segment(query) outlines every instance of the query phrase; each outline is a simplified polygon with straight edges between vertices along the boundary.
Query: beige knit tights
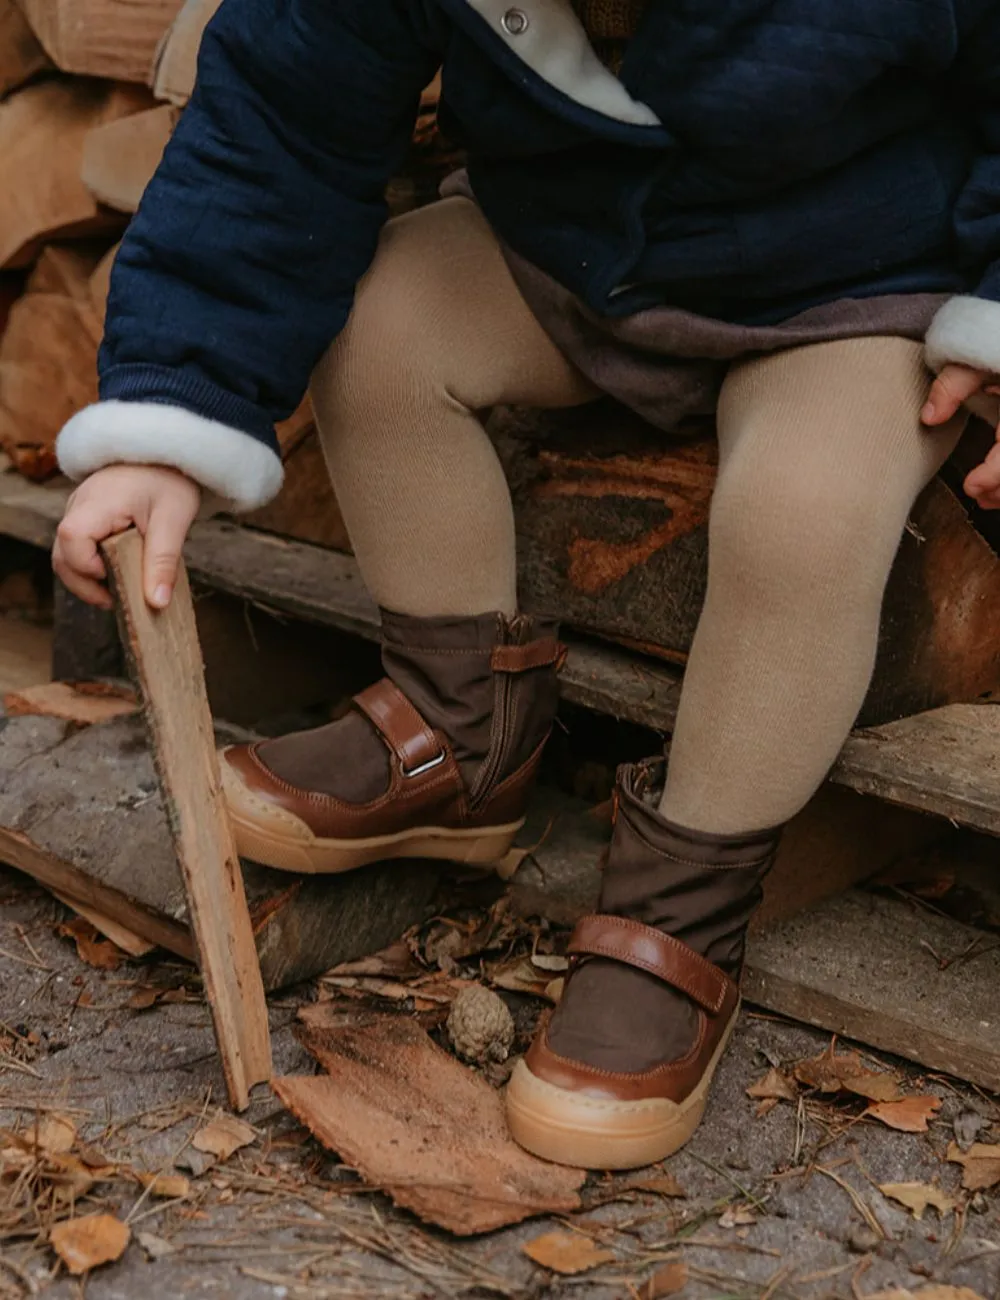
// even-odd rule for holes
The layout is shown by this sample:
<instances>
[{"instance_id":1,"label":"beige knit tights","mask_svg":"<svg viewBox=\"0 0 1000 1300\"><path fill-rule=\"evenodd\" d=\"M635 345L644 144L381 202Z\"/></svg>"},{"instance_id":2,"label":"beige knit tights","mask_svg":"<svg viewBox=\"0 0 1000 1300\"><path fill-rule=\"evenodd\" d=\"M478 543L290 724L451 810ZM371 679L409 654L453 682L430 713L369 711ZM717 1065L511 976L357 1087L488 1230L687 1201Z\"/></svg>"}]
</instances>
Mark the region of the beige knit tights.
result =
<instances>
[{"instance_id":1,"label":"beige knit tights","mask_svg":"<svg viewBox=\"0 0 1000 1300\"><path fill-rule=\"evenodd\" d=\"M711 516L708 594L685 677L662 812L681 826L721 833L758 830L782 823L802 807L827 773L858 712L872 671L884 585L914 498L951 451L963 422L930 432L918 420L929 382L917 343L881 336L815 345L735 365L725 383L719 410L720 471ZM315 372L313 395L331 473L364 579L380 605L416 616L515 611L514 523L506 481L476 412L499 402L559 408L589 401L596 393L550 342L520 297L486 222L467 199L451 199L388 224L373 268L360 286L350 323Z\"/></svg>"}]
</instances>

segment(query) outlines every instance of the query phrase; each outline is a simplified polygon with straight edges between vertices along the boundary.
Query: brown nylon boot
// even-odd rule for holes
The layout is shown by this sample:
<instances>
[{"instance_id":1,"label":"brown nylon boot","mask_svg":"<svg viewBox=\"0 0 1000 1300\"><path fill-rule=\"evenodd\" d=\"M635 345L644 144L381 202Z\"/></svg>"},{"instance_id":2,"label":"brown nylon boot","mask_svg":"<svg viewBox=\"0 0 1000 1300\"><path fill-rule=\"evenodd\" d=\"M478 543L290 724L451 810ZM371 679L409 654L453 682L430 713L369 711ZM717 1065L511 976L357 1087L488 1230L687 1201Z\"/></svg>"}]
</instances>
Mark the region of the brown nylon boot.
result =
<instances>
[{"instance_id":1,"label":"brown nylon boot","mask_svg":"<svg viewBox=\"0 0 1000 1300\"><path fill-rule=\"evenodd\" d=\"M564 656L553 621L522 616L509 621L497 613L470 618L418 619L382 610L383 663L387 676L355 697L349 714L324 727L253 745L230 748L223 753L223 782L240 854L276 868L301 872L338 872L394 857L430 857L488 866L504 856L523 820L527 797L554 718L558 698L557 673Z\"/></svg>"},{"instance_id":2,"label":"brown nylon boot","mask_svg":"<svg viewBox=\"0 0 1000 1300\"><path fill-rule=\"evenodd\" d=\"M664 1159L690 1138L702 1116L711 1079L736 1017L747 926L761 896L761 883L774 858L781 829L747 835L711 835L674 826L656 812L666 767L661 759L619 769L614 832L602 889L601 914L582 918L568 944L573 963L561 1002L515 1070L507 1092L508 1117L514 1137L533 1153L557 1162L593 1168L629 1168Z\"/></svg>"}]
</instances>

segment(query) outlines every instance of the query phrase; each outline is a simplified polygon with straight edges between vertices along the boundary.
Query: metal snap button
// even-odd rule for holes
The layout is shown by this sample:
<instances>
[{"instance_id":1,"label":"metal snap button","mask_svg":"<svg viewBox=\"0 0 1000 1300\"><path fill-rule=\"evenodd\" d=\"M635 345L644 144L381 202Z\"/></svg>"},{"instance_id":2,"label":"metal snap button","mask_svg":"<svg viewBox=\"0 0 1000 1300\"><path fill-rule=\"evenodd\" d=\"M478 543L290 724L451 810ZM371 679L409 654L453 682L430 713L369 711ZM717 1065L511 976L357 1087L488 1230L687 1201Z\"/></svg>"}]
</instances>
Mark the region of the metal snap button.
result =
<instances>
[{"instance_id":1,"label":"metal snap button","mask_svg":"<svg viewBox=\"0 0 1000 1300\"><path fill-rule=\"evenodd\" d=\"M530 24L527 14L519 8L512 7L501 16L501 26L508 35L516 37L524 33Z\"/></svg>"}]
</instances>

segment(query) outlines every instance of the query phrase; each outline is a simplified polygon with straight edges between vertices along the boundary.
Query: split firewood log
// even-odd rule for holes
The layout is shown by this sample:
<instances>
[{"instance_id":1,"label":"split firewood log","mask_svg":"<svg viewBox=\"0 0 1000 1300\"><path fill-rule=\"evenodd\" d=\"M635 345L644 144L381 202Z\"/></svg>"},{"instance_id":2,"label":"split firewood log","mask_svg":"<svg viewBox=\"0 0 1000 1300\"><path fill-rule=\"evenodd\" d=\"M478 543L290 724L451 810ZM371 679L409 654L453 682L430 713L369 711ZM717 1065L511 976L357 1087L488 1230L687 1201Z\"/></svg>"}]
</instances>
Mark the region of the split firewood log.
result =
<instances>
[{"instance_id":1,"label":"split firewood log","mask_svg":"<svg viewBox=\"0 0 1000 1300\"><path fill-rule=\"evenodd\" d=\"M145 189L154 173L176 122L178 111L174 106L162 105L94 127L87 135L84 144L81 174L83 182L97 201L122 212L135 213Z\"/></svg>"},{"instance_id":2,"label":"split firewood log","mask_svg":"<svg viewBox=\"0 0 1000 1300\"><path fill-rule=\"evenodd\" d=\"M15 0L0 0L0 97L4 96L45 68L51 66L46 54Z\"/></svg>"},{"instance_id":3,"label":"split firewood log","mask_svg":"<svg viewBox=\"0 0 1000 1300\"><path fill-rule=\"evenodd\" d=\"M22 0L16 0L51 60L64 72L143 83L148 83L159 43L181 7L181 0Z\"/></svg>"},{"instance_id":4,"label":"split firewood log","mask_svg":"<svg viewBox=\"0 0 1000 1300\"><path fill-rule=\"evenodd\" d=\"M11 308L6 331L0 341L0 445L21 472L32 479L43 479L55 471L54 442L64 422L85 405L97 400L96 360L102 325L91 296L90 280L97 259L69 248L52 246L44 251L23 295Z\"/></svg>"},{"instance_id":5,"label":"split firewood log","mask_svg":"<svg viewBox=\"0 0 1000 1300\"><path fill-rule=\"evenodd\" d=\"M195 82L197 58L204 29L218 8L222 0L186 0L161 46L153 71L152 84L156 98L178 106L186 104L191 95Z\"/></svg>"},{"instance_id":6,"label":"split firewood log","mask_svg":"<svg viewBox=\"0 0 1000 1300\"><path fill-rule=\"evenodd\" d=\"M0 269L30 266L44 245L55 238L84 237L122 229L123 216L100 205L80 178L85 137L92 128L147 107L151 101L145 88L117 86L82 79L52 78L22 88L0 104L0 155L4 160L5 174L18 180L0 190Z\"/></svg>"}]
</instances>

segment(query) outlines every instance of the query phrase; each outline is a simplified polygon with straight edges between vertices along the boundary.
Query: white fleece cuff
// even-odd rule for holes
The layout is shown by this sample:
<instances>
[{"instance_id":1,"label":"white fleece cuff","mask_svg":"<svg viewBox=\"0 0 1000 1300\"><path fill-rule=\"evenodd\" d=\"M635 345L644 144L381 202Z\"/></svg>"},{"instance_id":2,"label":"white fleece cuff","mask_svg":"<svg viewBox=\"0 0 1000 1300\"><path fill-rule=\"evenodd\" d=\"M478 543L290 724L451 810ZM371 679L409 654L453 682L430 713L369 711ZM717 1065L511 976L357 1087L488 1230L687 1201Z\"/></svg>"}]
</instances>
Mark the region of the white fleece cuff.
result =
<instances>
[{"instance_id":1,"label":"white fleece cuff","mask_svg":"<svg viewBox=\"0 0 1000 1300\"><path fill-rule=\"evenodd\" d=\"M231 505L235 511L248 511L264 505L276 495L283 483L283 468L279 456L251 435L175 406L159 403L110 400L86 407L67 422L56 441L56 452L60 467L67 476L77 481L108 465L119 463L168 466L179 470Z\"/></svg>"},{"instance_id":2,"label":"white fleece cuff","mask_svg":"<svg viewBox=\"0 0 1000 1300\"><path fill-rule=\"evenodd\" d=\"M959 295L952 298L938 310L927 333L925 353L927 364L935 373L950 363L961 364L1000 375L1000 303L988 299L967 295Z\"/></svg>"}]
</instances>

